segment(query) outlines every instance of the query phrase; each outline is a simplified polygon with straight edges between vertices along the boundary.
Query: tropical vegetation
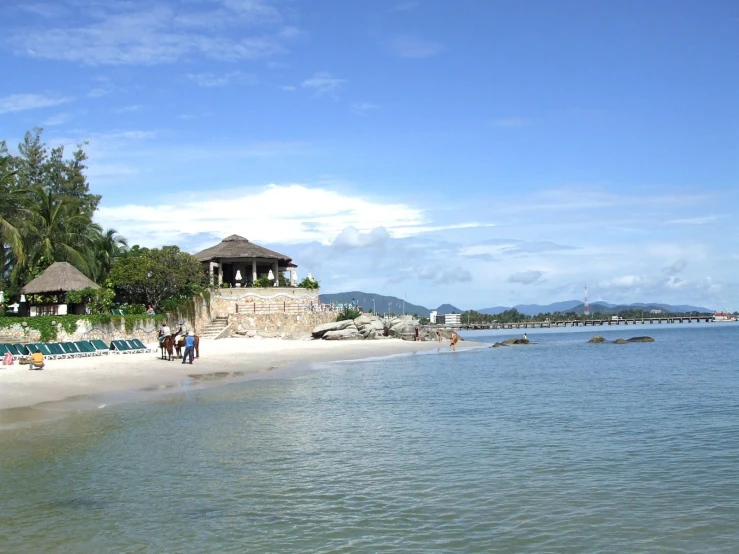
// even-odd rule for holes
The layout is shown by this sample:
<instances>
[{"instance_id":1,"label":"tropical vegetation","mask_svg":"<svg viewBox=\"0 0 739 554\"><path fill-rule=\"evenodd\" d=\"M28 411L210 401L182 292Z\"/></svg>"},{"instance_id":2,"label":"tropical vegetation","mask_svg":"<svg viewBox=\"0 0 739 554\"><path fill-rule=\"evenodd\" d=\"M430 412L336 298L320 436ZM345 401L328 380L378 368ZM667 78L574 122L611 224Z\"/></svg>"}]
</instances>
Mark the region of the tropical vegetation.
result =
<instances>
[{"instance_id":1,"label":"tropical vegetation","mask_svg":"<svg viewBox=\"0 0 739 554\"><path fill-rule=\"evenodd\" d=\"M63 146L51 147L42 141L42 129L35 129L26 133L15 154L11 154L6 142L0 140L0 288L4 293L6 304L18 301L23 286L55 262L67 261L102 288L69 293L68 301L85 301L93 313L108 314L113 306L124 307L127 313L143 313L149 303L159 311L179 310L193 300L192 296L203 291L205 274L200 263L191 255L180 251L176 246L166 246L160 249L149 249L136 246L129 248L127 241L114 229L104 229L93 220L102 196L91 193L85 172L87 156L81 143L68 158Z\"/></svg>"}]
</instances>

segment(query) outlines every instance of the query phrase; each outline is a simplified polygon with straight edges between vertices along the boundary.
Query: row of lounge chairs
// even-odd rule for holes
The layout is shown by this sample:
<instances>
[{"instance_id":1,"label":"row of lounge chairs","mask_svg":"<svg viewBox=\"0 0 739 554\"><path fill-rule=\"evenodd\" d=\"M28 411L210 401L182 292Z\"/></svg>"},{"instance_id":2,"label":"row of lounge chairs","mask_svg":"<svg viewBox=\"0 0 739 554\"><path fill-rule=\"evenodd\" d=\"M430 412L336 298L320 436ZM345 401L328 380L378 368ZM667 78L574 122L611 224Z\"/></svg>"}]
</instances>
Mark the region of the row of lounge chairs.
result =
<instances>
[{"instance_id":1,"label":"row of lounge chairs","mask_svg":"<svg viewBox=\"0 0 739 554\"><path fill-rule=\"evenodd\" d=\"M156 349L145 346L139 339L123 340L114 340L109 345L98 338L97 340L56 343L0 344L0 358L9 353L16 359L28 356L37 348L50 360L106 355L111 353L116 354L147 353L156 352Z\"/></svg>"}]
</instances>

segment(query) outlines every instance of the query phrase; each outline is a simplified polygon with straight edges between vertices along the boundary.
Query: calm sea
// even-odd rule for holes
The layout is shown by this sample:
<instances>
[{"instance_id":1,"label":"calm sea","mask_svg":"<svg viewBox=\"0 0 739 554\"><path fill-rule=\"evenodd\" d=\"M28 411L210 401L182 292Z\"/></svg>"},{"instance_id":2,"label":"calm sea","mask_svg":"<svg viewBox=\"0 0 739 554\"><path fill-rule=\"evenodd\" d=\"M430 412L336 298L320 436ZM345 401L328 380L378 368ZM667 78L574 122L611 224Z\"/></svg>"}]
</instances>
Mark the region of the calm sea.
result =
<instances>
[{"instance_id":1,"label":"calm sea","mask_svg":"<svg viewBox=\"0 0 739 554\"><path fill-rule=\"evenodd\" d=\"M443 352L358 362L313 365L208 387L194 385L77 413L49 423L0 429L0 552L325 552L536 552L738 552L739 535L739 325L684 324L596 330L610 339L650 333L655 343L619 345L585 343L593 331L528 331L535 344L451 354ZM496 341L509 333L468 334L478 340Z\"/></svg>"}]
</instances>

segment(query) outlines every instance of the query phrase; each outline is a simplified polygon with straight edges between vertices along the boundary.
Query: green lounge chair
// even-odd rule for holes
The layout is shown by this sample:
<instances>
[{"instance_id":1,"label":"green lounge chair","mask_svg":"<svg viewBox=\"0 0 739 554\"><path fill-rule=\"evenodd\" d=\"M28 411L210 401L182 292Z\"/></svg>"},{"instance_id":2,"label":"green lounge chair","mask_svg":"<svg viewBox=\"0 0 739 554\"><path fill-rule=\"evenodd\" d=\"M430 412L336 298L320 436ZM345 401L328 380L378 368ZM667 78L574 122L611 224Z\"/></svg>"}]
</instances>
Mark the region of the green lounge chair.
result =
<instances>
[{"instance_id":1,"label":"green lounge chair","mask_svg":"<svg viewBox=\"0 0 739 554\"><path fill-rule=\"evenodd\" d=\"M58 359L65 359L69 357L59 343L47 343L47 347L52 354Z\"/></svg>"},{"instance_id":2,"label":"green lounge chair","mask_svg":"<svg viewBox=\"0 0 739 554\"><path fill-rule=\"evenodd\" d=\"M25 356L30 355L30 353L25 345L19 343L13 344L20 355Z\"/></svg>"},{"instance_id":3,"label":"green lounge chair","mask_svg":"<svg viewBox=\"0 0 739 554\"><path fill-rule=\"evenodd\" d=\"M133 339L129 339L125 341L131 351L139 353L142 352L146 351L146 347L142 345L140 347Z\"/></svg>"},{"instance_id":4,"label":"green lounge chair","mask_svg":"<svg viewBox=\"0 0 739 554\"><path fill-rule=\"evenodd\" d=\"M110 346L100 339L95 339L90 341L90 342L95 348L100 353L105 355L109 354L111 350Z\"/></svg>"},{"instance_id":5,"label":"green lounge chair","mask_svg":"<svg viewBox=\"0 0 739 554\"><path fill-rule=\"evenodd\" d=\"M59 343L59 344L63 350L67 357L72 358L80 357L81 353L79 351L74 345L73 343L69 342Z\"/></svg>"},{"instance_id":6,"label":"green lounge chair","mask_svg":"<svg viewBox=\"0 0 739 554\"><path fill-rule=\"evenodd\" d=\"M128 342L132 343L138 349L144 352L156 352L156 349L148 348L145 344L144 345L140 339L132 339L132 340Z\"/></svg>"},{"instance_id":7,"label":"green lounge chair","mask_svg":"<svg viewBox=\"0 0 739 554\"><path fill-rule=\"evenodd\" d=\"M74 343L77 348L82 352L90 356L94 356L101 355L89 341L75 341Z\"/></svg>"},{"instance_id":8,"label":"green lounge chair","mask_svg":"<svg viewBox=\"0 0 739 554\"><path fill-rule=\"evenodd\" d=\"M0 344L0 356L4 356L8 351L7 346L4 344Z\"/></svg>"},{"instance_id":9,"label":"green lounge chair","mask_svg":"<svg viewBox=\"0 0 739 554\"><path fill-rule=\"evenodd\" d=\"M131 353L131 349L127 343L123 340L115 340L111 342L111 345L113 352L121 354L127 354Z\"/></svg>"},{"instance_id":10,"label":"green lounge chair","mask_svg":"<svg viewBox=\"0 0 739 554\"><path fill-rule=\"evenodd\" d=\"M33 343L28 345L28 351L34 353L37 347L46 359L52 360L56 359L56 355L53 354L48 347L48 345L44 343Z\"/></svg>"}]
</instances>

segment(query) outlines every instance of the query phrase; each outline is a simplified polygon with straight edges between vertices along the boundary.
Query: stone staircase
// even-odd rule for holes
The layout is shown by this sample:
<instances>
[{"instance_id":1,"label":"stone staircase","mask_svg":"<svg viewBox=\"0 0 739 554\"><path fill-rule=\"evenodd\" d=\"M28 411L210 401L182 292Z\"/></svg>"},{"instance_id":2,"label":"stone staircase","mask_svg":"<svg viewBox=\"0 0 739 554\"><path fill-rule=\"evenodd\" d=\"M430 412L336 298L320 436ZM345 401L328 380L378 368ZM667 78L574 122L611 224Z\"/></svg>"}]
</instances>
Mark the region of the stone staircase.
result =
<instances>
[{"instance_id":1,"label":"stone staircase","mask_svg":"<svg viewBox=\"0 0 739 554\"><path fill-rule=\"evenodd\" d=\"M228 336L228 317L217 317L204 327L198 334L203 339L219 339Z\"/></svg>"}]
</instances>

